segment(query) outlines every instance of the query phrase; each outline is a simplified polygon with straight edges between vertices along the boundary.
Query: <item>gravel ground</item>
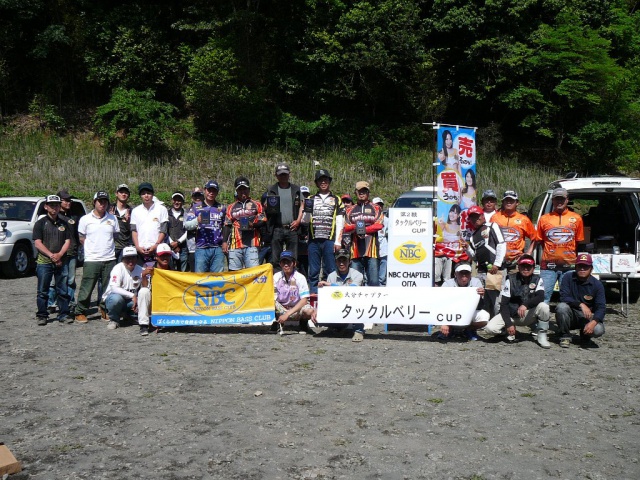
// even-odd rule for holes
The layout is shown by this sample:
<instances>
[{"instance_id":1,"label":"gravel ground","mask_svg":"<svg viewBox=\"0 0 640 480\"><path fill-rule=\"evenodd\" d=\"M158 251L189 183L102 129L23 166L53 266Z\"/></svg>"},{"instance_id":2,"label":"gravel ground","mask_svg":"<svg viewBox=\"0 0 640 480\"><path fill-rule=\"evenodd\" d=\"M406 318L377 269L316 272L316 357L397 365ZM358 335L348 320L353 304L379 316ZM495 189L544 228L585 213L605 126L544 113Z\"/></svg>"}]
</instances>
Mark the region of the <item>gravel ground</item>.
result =
<instances>
[{"instance_id":1,"label":"gravel ground","mask_svg":"<svg viewBox=\"0 0 640 480\"><path fill-rule=\"evenodd\" d=\"M548 351L535 346L528 334L521 334L522 341L512 346L494 341L438 343L417 327L387 332L377 325L361 344L353 344L349 338L292 334L282 337L268 333L265 327L231 327L164 332L140 338L136 326L109 331L95 313L87 325L35 325L35 277L16 280L0 279L0 437L24 465L24 471L10 479L228 478L243 479L415 479L420 478L493 479L539 478L640 479L640 329L636 304L627 320L610 308L606 321L607 332L596 349L560 349L556 341ZM617 293L609 298L616 309Z\"/></svg>"}]
</instances>

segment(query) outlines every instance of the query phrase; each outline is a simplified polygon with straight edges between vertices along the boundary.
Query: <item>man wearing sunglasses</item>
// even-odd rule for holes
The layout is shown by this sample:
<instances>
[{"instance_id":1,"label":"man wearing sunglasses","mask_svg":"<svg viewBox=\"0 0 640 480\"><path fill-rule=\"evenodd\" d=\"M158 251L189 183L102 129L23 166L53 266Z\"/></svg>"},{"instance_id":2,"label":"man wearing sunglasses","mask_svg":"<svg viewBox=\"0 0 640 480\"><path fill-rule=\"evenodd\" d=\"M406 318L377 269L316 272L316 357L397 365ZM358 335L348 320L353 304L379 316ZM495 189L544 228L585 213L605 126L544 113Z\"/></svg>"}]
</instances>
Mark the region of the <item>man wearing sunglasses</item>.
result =
<instances>
[{"instance_id":1,"label":"man wearing sunglasses","mask_svg":"<svg viewBox=\"0 0 640 480\"><path fill-rule=\"evenodd\" d=\"M550 309L548 305L544 303L544 289L543 282L539 275L534 274L535 260L531 255L525 254L518 259L518 273L508 275L501 293L500 313L491 319L485 328L485 332L490 335L501 335L506 334L508 341L512 342L516 341L516 326L529 326L537 323L538 330L537 335L537 343L543 348L551 348L546 336L549 326Z\"/></svg>"},{"instance_id":2,"label":"man wearing sunglasses","mask_svg":"<svg viewBox=\"0 0 640 480\"><path fill-rule=\"evenodd\" d=\"M606 309L604 286L600 281L592 275L593 263L591 255L587 253L579 253L576 260L575 271L563 276L560 287L560 302L556 308L556 320L558 327L558 331L561 336L560 347L568 348L572 342L571 329L580 329L580 344L584 347L597 347L591 339L602 336L605 332L603 321Z\"/></svg>"}]
</instances>

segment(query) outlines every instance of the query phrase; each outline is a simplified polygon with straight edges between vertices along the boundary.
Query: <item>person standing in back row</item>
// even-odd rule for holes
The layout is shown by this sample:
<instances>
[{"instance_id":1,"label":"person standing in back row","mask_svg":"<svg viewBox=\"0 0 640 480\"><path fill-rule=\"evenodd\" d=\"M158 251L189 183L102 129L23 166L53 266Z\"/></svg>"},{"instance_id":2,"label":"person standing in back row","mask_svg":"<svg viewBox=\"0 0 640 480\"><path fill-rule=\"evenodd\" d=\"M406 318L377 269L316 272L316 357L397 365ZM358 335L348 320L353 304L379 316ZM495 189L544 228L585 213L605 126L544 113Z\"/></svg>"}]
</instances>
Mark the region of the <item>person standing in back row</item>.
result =
<instances>
[{"instance_id":1,"label":"person standing in back row","mask_svg":"<svg viewBox=\"0 0 640 480\"><path fill-rule=\"evenodd\" d=\"M537 227L536 236L536 244L541 243L543 247L540 275L543 280L545 292L545 303L549 305L556 282L562 283L562 278L567 272L571 272L574 268L577 256L577 244L584 240L582 216L568 209L569 198L567 190L563 188L555 188L552 193L552 211L540 217Z\"/></svg>"},{"instance_id":2,"label":"person standing in back row","mask_svg":"<svg viewBox=\"0 0 640 480\"><path fill-rule=\"evenodd\" d=\"M223 231L223 237L227 243L223 244L223 250L228 254L229 270L234 271L259 266L260 227L267 221L261 203L250 198L250 183L246 177L237 177L234 182L234 186L236 193L236 201L230 205L227 209Z\"/></svg>"},{"instance_id":3,"label":"person standing in back row","mask_svg":"<svg viewBox=\"0 0 640 480\"><path fill-rule=\"evenodd\" d=\"M271 233L271 262L276 272L280 267L280 255L282 251L286 250L291 252L296 260L298 255L298 235L302 214L302 197L299 186L290 182L290 167L284 163L280 163L276 166L275 173L277 182L268 188L265 202L265 210L268 226Z\"/></svg>"},{"instance_id":4,"label":"person standing in back row","mask_svg":"<svg viewBox=\"0 0 640 480\"><path fill-rule=\"evenodd\" d=\"M130 194L130 190L127 184L121 184L117 187L116 196L116 203L111 205L108 212L115 216L118 222L120 231L115 241L115 248L116 260L120 262L122 250L126 247L133 245L132 240L130 223L132 208L129 203Z\"/></svg>"},{"instance_id":5,"label":"person standing in back row","mask_svg":"<svg viewBox=\"0 0 640 480\"><path fill-rule=\"evenodd\" d=\"M71 244L72 233L66 220L62 219L59 214L61 204L60 197L56 195L50 195L46 197L44 207L47 214L34 223L33 234L34 244L38 252L36 274L38 282L37 293L37 312L36 316L38 325L43 326L47 324L49 314L47 306L51 281L54 277L59 307L58 321L63 322L69 318L69 300L67 280L68 266L65 256Z\"/></svg>"},{"instance_id":6,"label":"person standing in back row","mask_svg":"<svg viewBox=\"0 0 640 480\"><path fill-rule=\"evenodd\" d=\"M156 249L161 243L165 243L165 239L168 233L168 210L159 202L154 202L154 190L153 185L147 182L142 182L137 189L143 203L134 208L131 214L131 226L133 243L139 255L138 262L140 264L154 261Z\"/></svg>"},{"instance_id":7,"label":"person standing in back row","mask_svg":"<svg viewBox=\"0 0 640 480\"><path fill-rule=\"evenodd\" d=\"M356 183L355 190L357 197L357 203L346 211L344 233L352 236L351 249L352 267L366 275L367 286L379 286L379 245L378 232L383 229L383 214L379 206L369 202L369 184L363 180Z\"/></svg>"}]
</instances>

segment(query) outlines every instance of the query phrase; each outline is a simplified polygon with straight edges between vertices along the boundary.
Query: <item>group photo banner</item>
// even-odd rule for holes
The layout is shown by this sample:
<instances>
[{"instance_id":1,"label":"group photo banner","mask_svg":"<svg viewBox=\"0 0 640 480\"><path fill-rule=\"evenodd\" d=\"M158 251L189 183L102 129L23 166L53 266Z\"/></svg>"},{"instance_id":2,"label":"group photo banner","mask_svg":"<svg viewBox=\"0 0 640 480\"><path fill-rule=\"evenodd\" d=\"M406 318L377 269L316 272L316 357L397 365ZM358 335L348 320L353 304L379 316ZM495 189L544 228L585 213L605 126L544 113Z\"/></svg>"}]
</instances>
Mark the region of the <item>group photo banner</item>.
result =
<instances>
[{"instance_id":1,"label":"group photo banner","mask_svg":"<svg viewBox=\"0 0 640 480\"><path fill-rule=\"evenodd\" d=\"M471 236L466 224L467 211L470 207L478 204L480 195L477 191L476 136L476 128L451 125L437 124L433 126L436 131L436 183L437 196L436 227L436 251L439 256L457 257L466 250L466 243Z\"/></svg>"},{"instance_id":2,"label":"group photo banner","mask_svg":"<svg viewBox=\"0 0 640 480\"><path fill-rule=\"evenodd\" d=\"M318 301L317 320L319 324L343 323L429 325L441 325L466 326L470 324L480 300L475 288L427 288L419 290L388 286L386 287L323 287L318 289Z\"/></svg>"},{"instance_id":3,"label":"group photo banner","mask_svg":"<svg viewBox=\"0 0 640 480\"><path fill-rule=\"evenodd\" d=\"M216 274L212 273L189 273L155 269L152 281L152 310L151 325L162 327L245 324L271 324L275 319L273 272L271 264L267 264L239 271Z\"/></svg>"}]
</instances>

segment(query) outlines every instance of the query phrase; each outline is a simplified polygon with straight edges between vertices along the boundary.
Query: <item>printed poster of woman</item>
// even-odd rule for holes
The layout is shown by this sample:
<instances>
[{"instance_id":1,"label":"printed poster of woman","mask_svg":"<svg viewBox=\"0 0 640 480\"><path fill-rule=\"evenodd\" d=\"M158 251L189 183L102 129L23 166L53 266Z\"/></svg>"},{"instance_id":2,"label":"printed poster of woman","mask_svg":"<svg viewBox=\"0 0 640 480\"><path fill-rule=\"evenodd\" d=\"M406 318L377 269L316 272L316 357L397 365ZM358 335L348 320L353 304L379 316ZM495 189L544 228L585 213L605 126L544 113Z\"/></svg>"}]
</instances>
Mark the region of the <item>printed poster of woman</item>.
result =
<instances>
[{"instance_id":1,"label":"printed poster of woman","mask_svg":"<svg viewBox=\"0 0 640 480\"><path fill-rule=\"evenodd\" d=\"M446 128L440 127L437 139L437 154L438 158L437 175L437 193L438 197L436 217L436 256L445 256L455 259L460 258L466 251L466 243L470 237L471 232L466 225L466 210L477 203L477 186L475 144L475 129L451 126Z\"/></svg>"}]
</instances>

